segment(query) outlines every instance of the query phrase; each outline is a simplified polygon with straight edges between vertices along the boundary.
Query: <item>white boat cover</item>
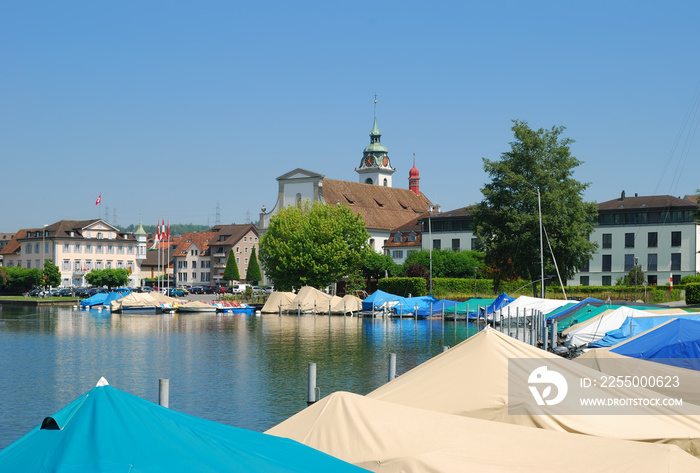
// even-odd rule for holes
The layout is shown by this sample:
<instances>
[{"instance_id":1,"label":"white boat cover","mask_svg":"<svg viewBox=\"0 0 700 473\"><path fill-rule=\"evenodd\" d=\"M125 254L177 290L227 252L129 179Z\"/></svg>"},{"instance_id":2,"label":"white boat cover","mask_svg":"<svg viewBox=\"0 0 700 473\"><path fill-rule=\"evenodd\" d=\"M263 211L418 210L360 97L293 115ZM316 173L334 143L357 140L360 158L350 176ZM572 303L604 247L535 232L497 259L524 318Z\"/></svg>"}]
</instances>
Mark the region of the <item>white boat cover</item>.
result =
<instances>
[{"instance_id":1,"label":"white boat cover","mask_svg":"<svg viewBox=\"0 0 700 473\"><path fill-rule=\"evenodd\" d=\"M335 392L269 430L265 433L292 439L368 470L380 472L534 472L544 471L589 472L613 471L618 472L685 472L698 471L700 461L673 445L648 444L558 432L452 415L410 407L344 392Z\"/></svg>"},{"instance_id":2,"label":"white boat cover","mask_svg":"<svg viewBox=\"0 0 700 473\"><path fill-rule=\"evenodd\" d=\"M343 298L339 298L339 299L332 307L332 313L339 314L350 314L360 312L362 311L362 299L350 294L346 294Z\"/></svg>"},{"instance_id":3,"label":"white boat cover","mask_svg":"<svg viewBox=\"0 0 700 473\"><path fill-rule=\"evenodd\" d=\"M532 311L540 311L545 314L565 305L573 303L569 300L549 299L544 299L527 296L521 296L516 299L503 307L502 306L501 313L502 317L507 319L509 313L512 318L516 318L516 310L522 318L525 309L527 310L528 317Z\"/></svg>"},{"instance_id":4,"label":"white boat cover","mask_svg":"<svg viewBox=\"0 0 700 473\"><path fill-rule=\"evenodd\" d=\"M299 311L303 313L310 313L315 311L318 314L328 313L332 308L341 298L327 294L311 286L304 286L299 291L294 299L289 305L288 310L290 313Z\"/></svg>"},{"instance_id":5,"label":"white boat cover","mask_svg":"<svg viewBox=\"0 0 700 473\"><path fill-rule=\"evenodd\" d=\"M155 310L161 307L160 303L153 298L149 293L134 293L132 292L124 297L111 302L111 311L116 312L132 309L130 310L139 309L146 310L151 308Z\"/></svg>"},{"instance_id":6,"label":"white boat cover","mask_svg":"<svg viewBox=\"0 0 700 473\"><path fill-rule=\"evenodd\" d=\"M280 309L280 304L282 312L286 312L288 310L289 306L296 296L296 294L289 292L280 292L276 291L271 293L265 304L261 310L261 313L279 313Z\"/></svg>"},{"instance_id":7,"label":"white boat cover","mask_svg":"<svg viewBox=\"0 0 700 473\"><path fill-rule=\"evenodd\" d=\"M181 312L216 312L217 309L216 306L199 301L189 301L185 303L177 306L177 310Z\"/></svg>"},{"instance_id":8,"label":"white boat cover","mask_svg":"<svg viewBox=\"0 0 700 473\"><path fill-rule=\"evenodd\" d=\"M655 377L678 376L679 381L678 386L663 384L647 388L670 397L680 397L685 402L700 405L700 372L693 370L630 357L612 352L605 348L591 349L572 361L604 373L615 376L626 376L638 374Z\"/></svg>"},{"instance_id":9,"label":"white boat cover","mask_svg":"<svg viewBox=\"0 0 700 473\"><path fill-rule=\"evenodd\" d=\"M509 415L508 371L510 359L551 359L559 371L575 377L600 377L599 372L524 343L492 329L485 329L467 340L425 362L368 394L369 397L419 408L459 415L547 429L604 437L648 442L674 444L695 455L700 455L700 416L685 415L690 410L699 409L699 406L665 407L663 411L673 415L662 415L658 407L642 406L631 408L640 414L618 415L579 415L541 414L542 408L537 406L532 396L524 397L512 401L524 415ZM619 388L616 393L629 398L657 398L659 394L640 388ZM607 392L593 385L589 390L591 397L610 397Z\"/></svg>"},{"instance_id":10,"label":"white boat cover","mask_svg":"<svg viewBox=\"0 0 700 473\"><path fill-rule=\"evenodd\" d=\"M656 317L664 315L689 314L681 309L657 310L650 311L637 309L627 306L622 306L610 312L606 311L590 319L570 327L562 333L566 336L565 344L568 346L583 346L602 338L610 331L619 329L628 317L634 318L639 317Z\"/></svg>"}]
</instances>

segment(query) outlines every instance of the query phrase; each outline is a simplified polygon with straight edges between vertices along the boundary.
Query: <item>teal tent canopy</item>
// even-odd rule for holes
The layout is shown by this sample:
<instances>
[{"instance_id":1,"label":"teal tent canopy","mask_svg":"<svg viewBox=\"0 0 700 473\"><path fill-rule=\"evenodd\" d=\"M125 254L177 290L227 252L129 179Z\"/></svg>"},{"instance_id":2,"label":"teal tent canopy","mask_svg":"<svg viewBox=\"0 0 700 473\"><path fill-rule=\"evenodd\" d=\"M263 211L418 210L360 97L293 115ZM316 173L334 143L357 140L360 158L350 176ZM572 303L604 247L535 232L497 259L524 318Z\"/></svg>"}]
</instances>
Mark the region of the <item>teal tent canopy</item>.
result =
<instances>
[{"instance_id":1,"label":"teal tent canopy","mask_svg":"<svg viewBox=\"0 0 700 473\"><path fill-rule=\"evenodd\" d=\"M0 452L0 471L18 473L33 472L90 473L169 473L180 472L215 473L239 471L252 472L358 472L365 470L291 440L220 424L171 410L114 388L102 380L96 387L81 396L55 414L45 419L41 424Z\"/></svg>"}]
</instances>

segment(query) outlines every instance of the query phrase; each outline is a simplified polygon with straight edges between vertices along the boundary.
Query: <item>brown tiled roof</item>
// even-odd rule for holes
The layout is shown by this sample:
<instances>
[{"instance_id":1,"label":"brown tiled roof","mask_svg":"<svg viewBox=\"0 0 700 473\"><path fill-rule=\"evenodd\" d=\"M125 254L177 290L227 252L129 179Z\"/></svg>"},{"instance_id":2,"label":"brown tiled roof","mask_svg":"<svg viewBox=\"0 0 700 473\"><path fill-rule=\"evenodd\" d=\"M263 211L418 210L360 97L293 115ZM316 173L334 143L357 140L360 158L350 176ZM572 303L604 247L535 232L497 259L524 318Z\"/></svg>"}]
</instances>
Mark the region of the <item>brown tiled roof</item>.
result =
<instances>
[{"instance_id":1,"label":"brown tiled roof","mask_svg":"<svg viewBox=\"0 0 700 473\"><path fill-rule=\"evenodd\" d=\"M28 229L21 229L15 233L13 237L7 244L7 245L0 250L0 254L5 255L9 255L17 253L20 250L21 244L19 240L26 237Z\"/></svg>"},{"instance_id":2,"label":"brown tiled roof","mask_svg":"<svg viewBox=\"0 0 700 473\"><path fill-rule=\"evenodd\" d=\"M191 233L186 233L179 238L175 244L174 253L175 257L185 255L192 244L196 245L203 254L208 250L210 242L214 242L217 237L217 232L193 232Z\"/></svg>"},{"instance_id":3,"label":"brown tiled roof","mask_svg":"<svg viewBox=\"0 0 700 473\"><path fill-rule=\"evenodd\" d=\"M256 226L252 224L240 224L236 225L220 225L214 226L211 230L215 235L208 244L211 245L218 244L229 245L234 245L242 239L248 232L252 230L256 236L259 236L258 231ZM219 239L223 237L223 241Z\"/></svg>"},{"instance_id":4,"label":"brown tiled roof","mask_svg":"<svg viewBox=\"0 0 700 473\"><path fill-rule=\"evenodd\" d=\"M420 247L422 243L422 231L420 221L423 217L428 215L428 211L416 217L415 217L401 225L391 230L390 236L384 246L385 248L415 246ZM408 237L411 232L415 233L416 237L415 241L408 242ZM402 237L400 242L393 241L397 232L400 232Z\"/></svg>"},{"instance_id":5,"label":"brown tiled roof","mask_svg":"<svg viewBox=\"0 0 700 473\"><path fill-rule=\"evenodd\" d=\"M329 179L323 179L322 188L323 201L329 205L339 203L347 206L356 214L361 214L368 229L391 230L411 220L426 211L431 203L424 194L416 195L411 190Z\"/></svg>"},{"instance_id":6,"label":"brown tiled roof","mask_svg":"<svg viewBox=\"0 0 700 473\"><path fill-rule=\"evenodd\" d=\"M598 204L598 211L628 210L634 210L663 209L674 208L678 210L685 209L697 209L698 205L684 199L667 195L662 195L658 196L640 196L624 197L604 202Z\"/></svg>"},{"instance_id":7,"label":"brown tiled roof","mask_svg":"<svg viewBox=\"0 0 700 473\"><path fill-rule=\"evenodd\" d=\"M690 194L685 196L685 200L687 200L694 204L698 204L699 202L699 196L694 194Z\"/></svg>"}]
</instances>

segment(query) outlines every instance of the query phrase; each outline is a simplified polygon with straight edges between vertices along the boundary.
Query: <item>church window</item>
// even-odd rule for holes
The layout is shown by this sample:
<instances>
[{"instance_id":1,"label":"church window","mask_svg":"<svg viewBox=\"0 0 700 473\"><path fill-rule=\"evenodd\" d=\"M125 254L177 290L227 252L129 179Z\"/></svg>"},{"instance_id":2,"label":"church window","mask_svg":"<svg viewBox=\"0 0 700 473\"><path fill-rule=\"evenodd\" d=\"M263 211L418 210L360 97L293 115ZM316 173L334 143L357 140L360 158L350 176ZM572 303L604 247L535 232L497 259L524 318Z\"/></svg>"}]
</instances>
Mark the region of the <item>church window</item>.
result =
<instances>
[{"instance_id":1,"label":"church window","mask_svg":"<svg viewBox=\"0 0 700 473\"><path fill-rule=\"evenodd\" d=\"M387 187L388 185L388 180L385 178L383 181L383 186Z\"/></svg>"},{"instance_id":2,"label":"church window","mask_svg":"<svg viewBox=\"0 0 700 473\"><path fill-rule=\"evenodd\" d=\"M371 184L369 185L373 184L373 180L371 178L367 178L365 181L366 184Z\"/></svg>"}]
</instances>

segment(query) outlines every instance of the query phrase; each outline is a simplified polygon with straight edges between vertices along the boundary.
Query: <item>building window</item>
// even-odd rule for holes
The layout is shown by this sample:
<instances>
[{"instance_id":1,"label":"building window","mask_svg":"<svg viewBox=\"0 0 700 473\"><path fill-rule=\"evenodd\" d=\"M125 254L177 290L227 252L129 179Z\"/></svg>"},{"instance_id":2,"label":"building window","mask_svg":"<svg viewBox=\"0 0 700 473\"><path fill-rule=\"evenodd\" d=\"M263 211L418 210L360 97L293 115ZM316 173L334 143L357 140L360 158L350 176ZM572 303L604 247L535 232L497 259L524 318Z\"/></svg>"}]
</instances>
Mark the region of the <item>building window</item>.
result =
<instances>
[{"instance_id":1,"label":"building window","mask_svg":"<svg viewBox=\"0 0 700 473\"><path fill-rule=\"evenodd\" d=\"M410 232L407 237L407 241L410 242L415 242L416 240L416 236L415 232Z\"/></svg>"},{"instance_id":2,"label":"building window","mask_svg":"<svg viewBox=\"0 0 700 473\"><path fill-rule=\"evenodd\" d=\"M192 280L195 281L196 281L197 276L197 272L194 272L193 270L192 275Z\"/></svg>"},{"instance_id":3,"label":"building window","mask_svg":"<svg viewBox=\"0 0 700 473\"><path fill-rule=\"evenodd\" d=\"M612 248L612 234L610 233L605 233L607 234L602 234L602 248L604 249L608 249Z\"/></svg>"},{"instance_id":4,"label":"building window","mask_svg":"<svg viewBox=\"0 0 700 473\"><path fill-rule=\"evenodd\" d=\"M31 260L27 260L26 264L26 268L29 269L31 268Z\"/></svg>"},{"instance_id":5,"label":"building window","mask_svg":"<svg viewBox=\"0 0 700 473\"><path fill-rule=\"evenodd\" d=\"M49 243L47 242L45 242L44 247L44 253L48 253L49 251Z\"/></svg>"},{"instance_id":6,"label":"building window","mask_svg":"<svg viewBox=\"0 0 700 473\"><path fill-rule=\"evenodd\" d=\"M80 260L75 260L74 263L74 271L80 271L81 267L81 263Z\"/></svg>"},{"instance_id":7,"label":"building window","mask_svg":"<svg viewBox=\"0 0 700 473\"><path fill-rule=\"evenodd\" d=\"M658 284L657 275L648 275L647 277L647 281L649 285L656 285Z\"/></svg>"},{"instance_id":8,"label":"building window","mask_svg":"<svg viewBox=\"0 0 700 473\"><path fill-rule=\"evenodd\" d=\"M400 232L397 232L394 236L393 241L396 242L401 242L402 240L402 236Z\"/></svg>"},{"instance_id":9,"label":"building window","mask_svg":"<svg viewBox=\"0 0 700 473\"><path fill-rule=\"evenodd\" d=\"M244 249L244 253L248 253L248 247L245 247Z\"/></svg>"},{"instance_id":10,"label":"building window","mask_svg":"<svg viewBox=\"0 0 700 473\"><path fill-rule=\"evenodd\" d=\"M64 243L63 248L64 253L70 253L70 243Z\"/></svg>"},{"instance_id":11,"label":"building window","mask_svg":"<svg viewBox=\"0 0 700 473\"><path fill-rule=\"evenodd\" d=\"M648 232L648 247L650 248L654 248L658 247L658 232Z\"/></svg>"},{"instance_id":12,"label":"building window","mask_svg":"<svg viewBox=\"0 0 700 473\"><path fill-rule=\"evenodd\" d=\"M188 267L188 263L185 259L185 261L183 261L183 268L187 269Z\"/></svg>"},{"instance_id":13,"label":"building window","mask_svg":"<svg viewBox=\"0 0 700 473\"><path fill-rule=\"evenodd\" d=\"M674 247L680 247L681 245L681 232L679 231L675 231L671 232L671 246Z\"/></svg>"},{"instance_id":14,"label":"building window","mask_svg":"<svg viewBox=\"0 0 700 473\"><path fill-rule=\"evenodd\" d=\"M102 260L98 260L97 262L96 260L95 269L97 270L99 270L103 269L103 262Z\"/></svg>"},{"instance_id":15,"label":"building window","mask_svg":"<svg viewBox=\"0 0 700 473\"><path fill-rule=\"evenodd\" d=\"M82 248L80 243L75 243L74 246L74 252L76 253L80 253L82 252Z\"/></svg>"},{"instance_id":16,"label":"building window","mask_svg":"<svg viewBox=\"0 0 700 473\"><path fill-rule=\"evenodd\" d=\"M461 251L460 248L460 239L452 239L452 251L457 252Z\"/></svg>"},{"instance_id":17,"label":"building window","mask_svg":"<svg viewBox=\"0 0 700 473\"><path fill-rule=\"evenodd\" d=\"M196 269L197 267L197 261L195 260L196 261L192 261L192 269Z\"/></svg>"},{"instance_id":18,"label":"building window","mask_svg":"<svg viewBox=\"0 0 700 473\"><path fill-rule=\"evenodd\" d=\"M479 247L478 240L478 238L471 238L471 250L478 251Z\"/></svg>"},{"instance_id":19,"label":"building window","mask_svg":"<svg viewBox=\"0 0 700 473\"><path fill-rule=\"evenodd\" d=\"M127 249L127 254L129 255L133 255L134 253L134 247L132 246L128 246Z\"/></svg>"},{"instance_id":20,"label":"building window","mask_svg":"<svg viewBox=\"0 0 700 473\"><path fill-rule=\"evenodd\" d=\"M439 239L437 239L433 241L433 249L439 250L440 248L441 250L441 240Z\"/></svg>"},{"instance_id":21,"label":"building window","mask_svg":"<svg viewBox=\"0 0 700 473\"><path fill-rule=\"evenodd\" d=\"M634 248L634 244L635 234L633 233L625 233L625 248Z\"/></svg>"},{"instance_id":22,"label":"building window","mask_svg":"<svg viewBox=\"0 0 700 473\"><path fill-rule=\"evenodd\" d=\"M92 253L92 244L88 243L87 243L85 247L85 253Z\"/></svg>"},{"instance_id":23,"label":"building window","mask_svg":"<svg viewBox=\"0 0 700 473\"><path fill-rule=\"evenodd\" d=\"M580 285L584 286L588 286L589 284L589 276L580 276Z\"/></svg>"},{"instance_id":24,"label":"building window","mask_svg":"<svg viewBox=\"0 0 700 473\"><path fill-rule=\"evenodd\" d=\"M240 253L240 247L238 246L236 246L236 253Z\"/></svg>"},{"instance_id":25,"label":"building window","mask_svg":"<svg viewBox=\"0 0 700 473\"><path fill-rule=\"evenodd\" d=\"M187 282L187 273L180 273L178 274L182 274L183 278L183 281L186 282Z\"/></svg>"},{"instance_id":26,"label":"building window","mask_svg":"<svg viewBox=\"0 0 700 473\"><path fill-rule=\"evenodd\" d=\"M108 244L107 247L107 253L110 254L114 254L114 246L110 244Z\"/></svg>"},{"instance_id":27,"label":"building window","mask_svg":"<svg viewBox=\"0 0 700 473\"><path fill-rule=\"evenodd\" d=\"M41 268L41 265L40 260L35 260L35 267L37 268Z\"/></svg>"},{"instance_id":28,"label":"building window","mask_svg":"<svg viewBox=\"0 0 700 473\"><path fill-rule=\"evenodd\" d=\"M92 261L90 260L86 260L85 265L85 269L87 272L91 271L92 265Z\"/></svg>"},{"instance_id":29,"label":"building window","mask_svg":"<svg viewBox=\"0 0 700 473\"><path fill-rule=\"evenodd\" d=\"M124 254L124 246L120 244L120 245L117 246L117 254Z\"/></svg>"},{"instance_id":30,"label":"building window","mask_svg":"<svg viewBox=\"0 0 700 473\"><path fill-rule=\"evenodd\" d=\"M236 257L236 263L239 264L240 262L240 258L238 257Z\"/></svg>"},{"instance_id":31,"label":"building window","mask_svg":"<svg viewBox=\"0 0 700 473\"><path fill-rule=\"evenodd\" d=\"M672 272L673 270L680 271L681 269L681 253L672 253L671 256L671 268Z\"/></svg>"},{"instance_id":32,"label":"building window","mask_svg":"<svg viewBox=\"0 0 700 473\"><path fill-rule=\"evenodd\" d=\"M26 246L26 252L27 254L31 254L32 252L32 247L31 243L28 243Z\"/></svg>"},{"instance_id":33,"label":"building window","mask_svg":"<svg viewBox=\"0 0 700 473\"><path fill-rule=\"evenodd\" d=\"M589 272L590 270L589 268L590 264L590 260L587 260L582 268L580 268L580 272Z\"/></svg>"},{"instance_id":34,"label":"building window","mask_svg":"<svg viewBox=\"0 0 700 473\"><path fill-rule=\"evenodd\" d=\"M611 286L611 276L602 276L602 285L605 286Z\"/></svg>"},{"instance_id":35,"label":"building window","mask_svg":"<svg viewBox=\"0 0 700 473\"><path fill-rule=\"evenodd\" d=\"M95 250L96 253L101 254L103 253L103 245L101 244L97 244Z\"/></svg>"},{"instance_id":36,"label":"building window","mask_svg":"<svg viewBox=\"0 0 700 473\"><path fill-rule=\"evenodd\" d=\"M119 260L118 262L117 260L117 269L124 269L124 266L123 261Z\"/></svg>"},{"instance_id":37,"label":"building window","mask_svg":"<svg viewBox=\"0 0 700 473\"><path fill-rule=\"evenodd\" d=\"M672 274L673 285L676 286L680 284L681 280L681 275L679 274L674 274L673 276Z\"/></svg>"},{"instance_id":38,"label":"building window","mask_svg":"<svg viewBox=\"0 0 700 473\"><path fill-rule=\"evenodd\" d=\"M392 258L397 259L402 259L403 257L403 250L393 250L392 253Z\"/></svg>"},{"instance_id":39,"label":"building window","mask_svg":"<svg viewBox=\"0 0 700 473\"><path fill-rule=\"evenodd\" d=\"M648 254L647 257L647 271L657 271L658 263L658 255L656 254Z\"/></svg>"},{"instance_id":40,"label":"building window","mask_svg":"<svg viewBox=\"0 0 700 473\"><path fill-rule=\"evenodd\" d=\"M113 261L110 260L106 261L106 269L112 269L112 262Z\"/></svg>"},{"instance_id":41,"label":"building window","mask_svg":"<svg viewBox=\"0 0 700 473\"><path fill-rule=\"evenodd\" d=\"M606 272L610 272L611 271L612 261L612 255L602 255L602 271Z\"/></svg>"},{"instance_id":42,"label":"building window","mask_svg":"<svg viewBox=\"0 0 700 473\"><path fill-rule=\"evenodd\" d=\"M632 254L628 254L624 255L624 271L629 271L633 269L634 265L634 255Z\"/></svg>"},{"instance_id":43,"label":"building window","mask_svg":"<svg viewBox=\"0 0 700 473\"><path fill-rule=\"evenodd\" d=\"M70 269L70 261L68 260L63 260L62 266L62 270L65 271L69 271Z\"/></svg>"}]
</instances>

